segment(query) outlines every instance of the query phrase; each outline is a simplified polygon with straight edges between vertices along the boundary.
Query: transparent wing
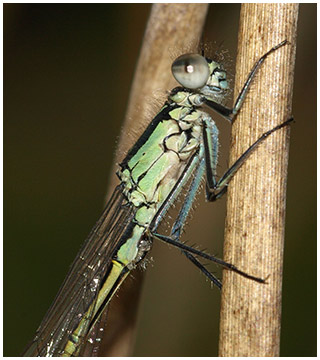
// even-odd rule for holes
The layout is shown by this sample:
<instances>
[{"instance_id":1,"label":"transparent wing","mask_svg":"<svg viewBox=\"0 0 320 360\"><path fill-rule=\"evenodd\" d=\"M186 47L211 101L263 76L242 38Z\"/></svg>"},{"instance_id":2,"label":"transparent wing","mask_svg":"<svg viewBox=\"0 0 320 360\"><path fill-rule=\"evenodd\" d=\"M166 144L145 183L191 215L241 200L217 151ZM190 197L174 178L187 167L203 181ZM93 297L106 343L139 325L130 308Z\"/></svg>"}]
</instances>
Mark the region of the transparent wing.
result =
<instances>
[{"instance_id":1,"label":"transparent wing","mask_svg":"<svg viewBox=\"0 0 320 360\"><path fill-rule=\"evenodd\" d=\"M90 331L89 338L87 338L79 355L79 356L84 357L97 357L99 356L100 348L102 344L102 339L104 338L104 334L105 328L107 324L108 318L109 307L107 305L107 308L103 310L102 314L96 322L93 327Z\"/></svg>"},{"instance_id":2,"label":"transparent wing","mask_svg":"<svg viewBox=\"0 0 320 360\"><path fill-rule=\"evenodd\" d=\"M119 185L115 190L111 198L98 221L92 230L73 263L69 272L54 301L38 329L34 339L25 351L24 356L57 356L61 355L71 333L78 325L81 318L86 312L91 304L96 301L101 282L109 268L112 255L117 247L119 241L133 218L135 211L122 194L121 188Z\"/></svg>"}]
</instances>

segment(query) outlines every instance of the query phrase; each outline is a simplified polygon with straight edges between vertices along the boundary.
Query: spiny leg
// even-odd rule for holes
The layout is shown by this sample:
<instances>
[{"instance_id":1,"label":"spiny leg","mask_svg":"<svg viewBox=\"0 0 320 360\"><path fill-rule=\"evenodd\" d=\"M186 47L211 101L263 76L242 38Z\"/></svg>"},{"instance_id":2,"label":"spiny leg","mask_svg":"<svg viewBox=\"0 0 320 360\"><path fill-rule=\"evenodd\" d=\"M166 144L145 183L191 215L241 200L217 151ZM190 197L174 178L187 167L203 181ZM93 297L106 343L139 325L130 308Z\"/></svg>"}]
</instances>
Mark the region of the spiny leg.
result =
<instances>
[{"instance_id":1,"label":"spiny leg","mask_svg":"<svg viewBox=\"0 0 320 360\"><path fill-rule=\"evenodd\" d=\"M188 197L179 212L178 216L173 225L170 236L170 239L175 242L180 244L179 240L182 229L191 207L201 182L205 169L205 165L203 153L203 147L200 147L198 155L196 154L185 171L180 177L177 183L171 192L166 203L161 207L150 226L150 232L146 235L152 238L157 238L156 230L171 204L173 203L181 192L182 188L187 182L190 177L191 173L193 173L194 177L188 189L187 188ZM182 251L187 258L192 262L220 289L222 285L220 281L197 260L190 252Z\"/></svg>"},{"instance_id":2,"label":"spiny leg","mask_svg":"<svg viewBox=\"0 0 320 360\"><path fill-rule=\"evenodd\" d=\"M171 232L169 238L176 241L180 243L180 236L184 225L191 209L202 180L205 170L205 160L203 156L203 149L201 146L200 153L202 157L200 161L199 165L195 171L193 179L187 191L188 196L185 201L172 227ZM205 266L198 261L191 253L187 251L183 251L184 255L202 271L205 275L211 281L221 290L222 285L220 281L209 271L207 270ZM161 239L164 240L164 238Z\"/></svg>"},{"instance_id":3,"label":"spiny leg","mask_svg":"<svg viewBox=\"0 0 320 360\"><path fill-rule=\"evenodd\" d=\"M220 198L227 190L228 184L237 171L243 164L250 155L257 147L257 146L269 136L276 131L287 126L291 122L293 121L293 118L290 118L283 123L264 133L242 154L217 182L216 182L215 178L212 182L208 181L208 186L207 201L214 201ZM207 177L211 175L211 172L207 173ZM211 183L216 183L213 187L209 185L213 184ZM206 155L209 151L206 148Z\"/></svg>"},{"instance_id":4,"label":"spiny leg","mask_svg":"<svg viewBox=\"0 0 320 360\"><path fill-rule=\"evenodd\" d=\"M220 104L210 100L204 99L205 103L212 109L218 113L226 119L232 123L234 119L238 113L241 108L247 94L250 86L253 80L256 73L269 55L284 45L288 44L288 40L285 40L280 43L272 48L259 59L254 65L249 74L247 79L238 96L232 109L226 107Z\"/></svg>"},{"instance_id":5,"label":"spiny leg","mask_svg":"<svg viewBox=\"0 0 320 360\"><path fill-rule=\"evenodd\" d=\"M220 265L226 269L230 270L239 274L242 276L260 283L264 283L267 281L264 279L262 279L248 274L242 271L232 264L226 262L213 256L212 256L201 251L193 248L181 242L171 238L170 237L155 233L153 233L149 236L156 238L176 247L179 248L185 252L187 252L196 255Z\"/></svg>"}]
</instances>

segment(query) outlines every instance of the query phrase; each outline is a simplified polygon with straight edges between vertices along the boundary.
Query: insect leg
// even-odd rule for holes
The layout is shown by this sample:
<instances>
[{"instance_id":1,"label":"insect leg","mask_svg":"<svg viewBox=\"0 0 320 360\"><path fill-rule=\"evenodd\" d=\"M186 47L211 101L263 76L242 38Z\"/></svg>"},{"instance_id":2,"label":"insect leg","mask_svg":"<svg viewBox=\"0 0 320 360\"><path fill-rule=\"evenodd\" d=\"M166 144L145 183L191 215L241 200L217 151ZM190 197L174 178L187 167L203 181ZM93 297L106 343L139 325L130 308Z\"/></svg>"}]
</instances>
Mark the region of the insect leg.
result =
<instances>
[{"instance_id":1,"label":"insect leg","mask_svg":"<svg viewBox=\"0 0 320 360\"><path fill-rule=\"evenodd\" d=\"M207 200L214 201L220 198L227 190L228 184L237 171L254 150L256 149L258 145L274 132L282 128L287 126L289 123L293 121L292 117L281 124L268 131L264 133L242 154L216 183L214 178L211 182L208 178L211 176L212 170L211 172L207 170L207 185L208 183L207 190L208 188L207 196ZM204 137L208 136L204 132ZM206 154L210 151L206 149ZM204 144L206 144L206 140L204 140Z\"/></svg>"},{"instance_id":2,"label":"insect leg","mask_svg":"<svg viewBox=\"0 0 320 360\"><path fill-rule=\"evenodd\" d=\"M247 79L238 96L232 109L225 107L220 104L210 100L205 100L205 103L212 109L218 113L226 119L232 123L234 119L238 113L241 108L249 89L250 85L251 85L255 75L267 57L272 53L284 45L288 44L288 40L285 40L280 43L272 48L259 59L254 65L249 74Z\"/></svg>"},{"instance_id":3,"label":"insect leg","mask_svg":"<svg viewBox=\"0 0 320 360\"><path fill-rule=\"evenodd\" d=\"M256 281L260 283L264 283L267 282L263 279L253 276L250 275L240 270L235 266L222 260L198 250L191 247L174 239L170 238L170 237L155 233L151 234L149 234L153 237L163 241L181 249L183 252L187 252L201 257L205 259L209 260L222 266L227 269L235 272L249 279Z\"/></svg>"},{"instance_id":4,"label":"insect leg","mask_svg":"<svg viewBox=\"0 0 320 360\"><path fill-rule=\"evenodd\" d=\"M180 210L178 216L173 225L169 239L171 239L176 243L182 244L179 241L181 231L190 210L200 184L204 172L205 166L203 148L200 146L199 153L195 154L192 160L187 168L184 172L171 192L166 203L161 207L150 226L151 231L146 235L152 238L157 238L164 241L165 236L155 233L162 219L171 205L176 199L180 193L183 187L188 181L192 173L194 173L194 177L188 190L188 197ZM209 271L188 251L183 251L184 255L200 269L217 287L221 289L221 282Z\"/></svg>"}]
</instances>

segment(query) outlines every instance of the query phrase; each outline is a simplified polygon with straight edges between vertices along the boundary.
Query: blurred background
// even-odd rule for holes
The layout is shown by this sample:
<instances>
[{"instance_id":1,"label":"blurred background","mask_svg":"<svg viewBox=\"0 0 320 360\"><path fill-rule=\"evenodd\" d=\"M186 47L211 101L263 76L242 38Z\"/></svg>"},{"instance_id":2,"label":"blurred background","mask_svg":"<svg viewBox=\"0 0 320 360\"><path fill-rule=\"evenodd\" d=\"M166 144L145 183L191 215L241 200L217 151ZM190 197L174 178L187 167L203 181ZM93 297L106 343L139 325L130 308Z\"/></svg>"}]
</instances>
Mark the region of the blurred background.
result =
<instances>
[{"instance_id":1,"label":"blurred background","mask_svg":"<svg viewBox=\"0 0 320 360\"><path fill-rule=\"evenodd\" d=\"M115 148L124 115L133 74L150 8L147 4L47 4L4 4L4 356L18 356L31 339L61 284L74 257L102 210ZM293 109L296 122L292 125L289 168L284 269L281 356L316 356L316 58L316 4L304 4L300 7ZM178 251L160 243L155 243L151 254L154 259L146 272L139 314L135 356L217 356L220 295L191 264ZM225 198L214 205L204 203L203 196L199 196L199 205L187 227L185 239L221 257L225 214ZM240 4L215 4L210 6L204 33L204 38L222 45L232 60L236 57L237 35ZM220 121L221 142L220 173L227 167L229 125ZM221 270L213 268L220 277Z\"/></svg>"}]
</instances>

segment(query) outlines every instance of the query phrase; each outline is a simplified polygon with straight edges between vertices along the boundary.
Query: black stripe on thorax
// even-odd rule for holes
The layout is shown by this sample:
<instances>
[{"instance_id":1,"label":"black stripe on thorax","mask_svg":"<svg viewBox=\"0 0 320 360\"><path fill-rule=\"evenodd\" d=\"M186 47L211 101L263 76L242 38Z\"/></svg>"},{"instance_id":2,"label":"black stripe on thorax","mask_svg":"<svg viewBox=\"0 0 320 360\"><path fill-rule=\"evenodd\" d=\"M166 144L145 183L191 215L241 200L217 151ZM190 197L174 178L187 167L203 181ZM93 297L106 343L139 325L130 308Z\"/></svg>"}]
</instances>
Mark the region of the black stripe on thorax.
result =
<instances>
[{"instance_id":1,"label":"black stripe on thorax","mask_svg":"<svg viewBox=\"0 0 320 360\"><path fill-rule=\"evenodd\" d=\"M140 137L137 141L129 151L126 156L123 160L119 165L123 171L127 166L127 164L130 160L137 152L147 141L152 133L160 122L164 120L168 120L171 119L169 112L178 107L180 106L176 104L171 104L168 102L166 102L164 107L154 118Z\"/></svg>"}]
</instances>

